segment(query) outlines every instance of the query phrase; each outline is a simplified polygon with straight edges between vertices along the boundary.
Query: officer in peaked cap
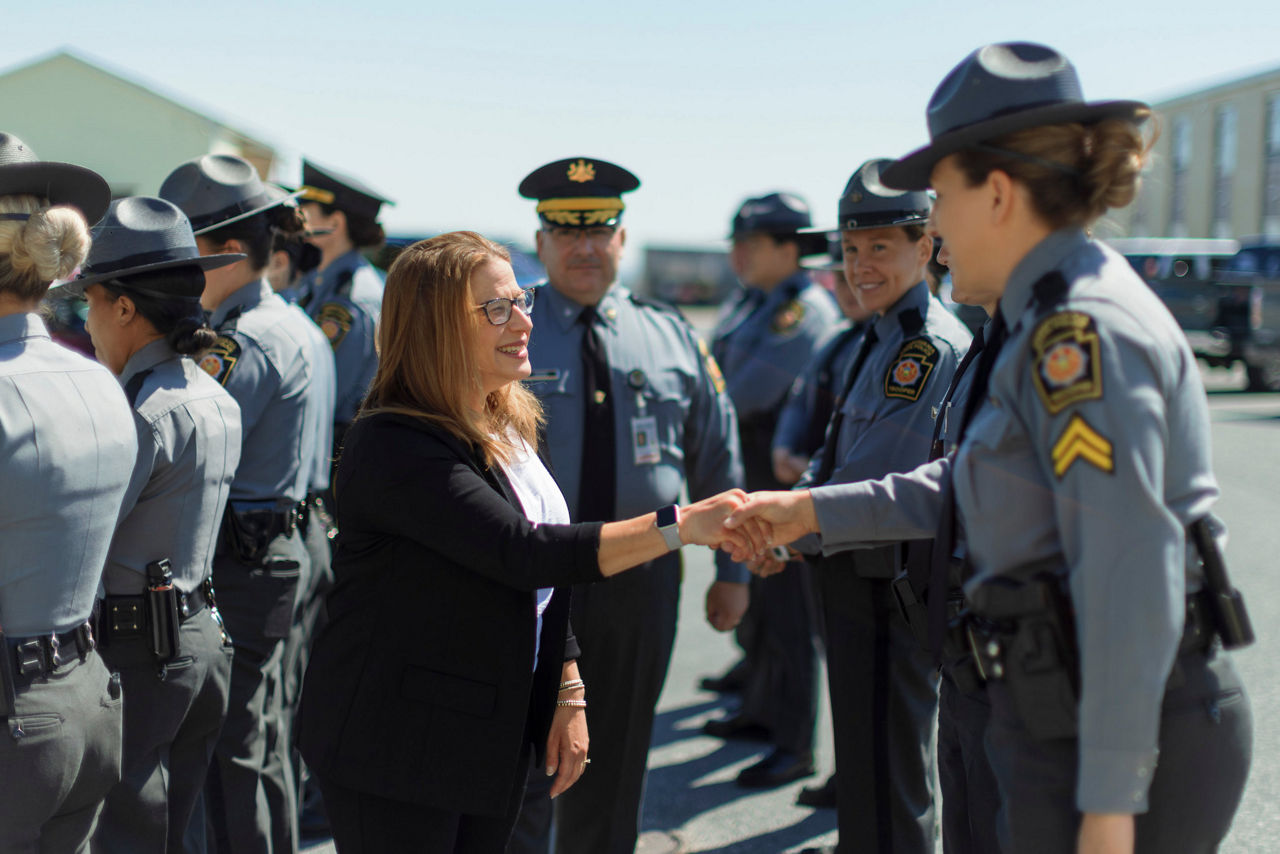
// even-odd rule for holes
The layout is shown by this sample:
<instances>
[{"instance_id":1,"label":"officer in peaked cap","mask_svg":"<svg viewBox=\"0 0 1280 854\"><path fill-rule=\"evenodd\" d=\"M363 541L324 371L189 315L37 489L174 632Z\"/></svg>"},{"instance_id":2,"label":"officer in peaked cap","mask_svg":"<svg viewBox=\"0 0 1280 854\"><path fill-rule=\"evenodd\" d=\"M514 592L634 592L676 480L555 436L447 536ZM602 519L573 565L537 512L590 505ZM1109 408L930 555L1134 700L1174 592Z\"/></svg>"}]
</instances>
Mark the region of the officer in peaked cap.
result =
<instances>
[{"instance_id":1,"label":"officer in peaked cap","mask_svg":"<svg viewBox=\"0 0 1280 854\"><path fill-rule=\"evenodd\" d=\"M337 399L334 418L335 458L343 434L355 416L377 368L376 333L383 291L383 278L365 258L361 251L375 249L385 243L385 234L377 218L383 204L395 204L356 179L304 160L301 204L311 230L309 241L321 250L319 267L303 275L297 285L299 305L311 316L330 341L337 367Z\"/></svg>"},{"instance_id":2,"label":"officer in peaked cap","mask_svg":"<svg viewBox=\"0 0 1280 854\"><path fill-rule=\"evenodd\" d=\"M737 413L748 489L783 489L772 473L772 440L787 393L822 341L835 330L840 318L834 299L800 267L800 257L825 251L825 235L813 233L809 207L803 199L790 193L776 192L743 201L732 220L730 265L745 287L723 313L714 334L713 352L722 365ZM767 730L775 748L765 758L739 774L738 784L749 787L773 787L813 773L812 746L817 710L817 661L813 638L811 593L804 573L752 582L752 606L739 640L747 653L744 668L748 674L741 709L729 719L709 721L704 731L722 737L761 735Z\"/></svg>"},{"instance_id":3,"label":"officer in peaked cap","mask_svg":"<svg viewBox=\"0 0 1280 854\"><path fill-rule=\"evenodd\" d=\"M250 163L233 155L206 155L179 165L164 181L159 194L191 217L201 254L244 253L244 260L208 272L201 300L219 337L200 363L240 404L243 440L214 556L213 573L220 608L235 647L227 720L216 743L206 792L212 830L220 850L242 852L293 850L297 844L297 793L291 767L289 727L291 716L283 701L285 642L296 615L297 588L309 583L311 565L296 523L308 489L317 438L310 430L323 399L314 386L317 374L306 321L273 291L264 278L275 234L300 234L307 226L288 196L270 192Z\"/></svg>"},{"instance_id":4,"label":"officer in peaked cap","mask_svg":"<svg viewBox=\"0 0 1280 854\"><path fill-rule=\"evenodd\" d=\"M877 478L910 470L929 458L933 407L942 397L971 339L967 329L931 294L924 279L934 242L925 229L932 203L927 193L892 190L883 185L879 172L890 161L870 159L852 175L837 203L846 278L871 319L856 358L846 371L822 447L799 487ZM897 605L891 584L907 560L903 544L832 553L814 538L796 545L812 557L823 610L836 752L839 852L876 840L880 851L933 852L935 817L932 788L932 726L937 707L937 673L931 656L916 640Z\"/></svg>"},{"instance_id":5,"label":"officer in peaked cap","mask_svg":"<svg viewBox=\"0 0 1280 854\"><path fill-rule=\"evenodd\" d=\"M105 569L97 635L104 659L120 676L126 697L121 781L109 794L92 843L95 852L181 851L188 831L203 838L206 824L202 787L228 707L232 649L212 607L211 574L214 542L240 455L240 409L231 396L196 363L217 336L206 324L200 301L206 271L243 260L240 254L201 256L186 216L175 205L157 198L131 197L113 201L106 217L94 228L94 243L80 276L66 286L88 298L87 328L99 358L119 379L135 415L139 451ZM159 629L160 648L150 630Z\"/></svg>"},{"instance_id":6,"label":"officer in peaked cap","mask_svg":"<svg viewBox=\"0 0 1280 854\"><path fill-rule=\"evenodd\" d=\"M672 307L643 298L616 283L625 240L623 195L639 187L639 179L620 166L591 157L572 157L538 168L520 183L519 193L538 202L537 251L549 278L539 295L539 326L529 345L533 372L528 385L541 399L548 420L547 445L574 521L614 520L675 499L686 486L691 498L709 496L743 482L734 413L714 359L689 324ZM593 746L593 768L608 769L556 798L557 851L566 854L630 854L635 850L654 709L666 675L675 636L681 565L678 551L615 583L574 588L571 623L583 649L579 665L589 701L585 714ZM736 625L746 607L747 577L744 568L721 557L706 599L708 621L722 632ZM511 852L546 851L547 777L535 772Z\"/></svg>"},{"instance_id":7,"label":"officer in peaked cap","mask_svg":"<svg viewBox=\"0 0 1280 854\"><path fill-rule=\"evenodd\" d=\"M84 851L108 790L120 779L122 700L119 678L111 674L96 649L90 621L103 568L138 451L132 415L120 386L104 367L52 341L38 309L53 279L68 278L90 249L87 216L97 220L110 202L110 191L102 177L82 167L42 160L15 136L0 133L0 360L0 459L4 459L0 507L0 678L0 847L10 850Z\"/></svg>"}]
</instances>

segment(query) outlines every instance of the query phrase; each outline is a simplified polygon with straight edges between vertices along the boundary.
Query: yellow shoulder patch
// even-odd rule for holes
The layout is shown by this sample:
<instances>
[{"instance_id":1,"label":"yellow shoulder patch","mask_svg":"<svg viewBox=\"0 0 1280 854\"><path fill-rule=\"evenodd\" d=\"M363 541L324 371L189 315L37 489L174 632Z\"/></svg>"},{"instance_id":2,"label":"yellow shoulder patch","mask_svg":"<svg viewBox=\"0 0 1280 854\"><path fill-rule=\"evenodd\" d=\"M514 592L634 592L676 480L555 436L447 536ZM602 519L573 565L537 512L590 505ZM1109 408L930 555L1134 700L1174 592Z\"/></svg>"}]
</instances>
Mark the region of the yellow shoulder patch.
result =
<instances>
[{"instance_id":1,"label":"yellow shoulder patch","mask_svg":"<svg viewBox=\"0 0 1280 854\"><path fill-rule=\"evenodd\" d=\"M332 302L322 305L314 320L329 340L335 351L351 328L353 320L352 314L348 308L340 303Z\"/></svg>"},{"instance_id":2,"label":"yellow shoulder patch","mask_svg":"<svg viewBox=\"0 0 1280 854\"><path fill-rule=\"evenodd\" d=\"M895 358L890 365L884 381L886 397L903 399L914 402L918 400L928 378L937 362L938 349L925 338L916 338L904 342Z\"/></svg>"},{"instance_id":3,"label":"yellow shoulder patch","mask_svg":"<svg viewBox=\"0 0 1280 854\"><path fill-rule=\"evenodd\" d=\"M220 334L216 341L200 359L199 366L217 381L224 386L241 353L241 346L234 338Z\"/></svg>"},{"instance_id":4,"label":"yellow shoulder patch","mask_svg":"<svg viewBox=\"0 0 1280 854\"><path fill-rule=\"evenodd\" d=\"M1069 405L1082 401L1102 398L1103 392L1098 335L1092 317L1082 312L1064 311L1049 315L1039 322L1031 335L1031 346L1034 362L1033 381L1037 394L1050 414L1057 414Z\"/></svg>"},{"instance_id":5,"label":"yellow shoulder patch","mask_svg":"<svg viewBox=\"0 0 1280 854\"><path fill-rule=\"evenodd\" d=\"M770 326L771 331L776 334L788 334L798 329L807 312L806 304L797 299L793 299L781 306L771 319Z\"/></svg>"},{"instance_id":6,"label":"yellow shoulder patch","mask_svg":"<svg viewBox=\"0 0 1280 854\"><path fill-rule=\"evenodd\" d=\"M1078 412L1071 419L1054 445L1051 453L1055 476L1060 479L1078 458L1109 474L1114 471L1113 444L1090 426Z\"/></svg>"},{"instance_id":7,"label":"yellow shoulder patch","mask_svg":"<svg viewBox=\"0 0 1280 854\"><path fill-rule=\"evenodd\" d=\"M704 341L698 336L697 341L697 347L704 361L705 368L718 394L724 394L726 383L720 367Z\"/></svg>"}]
</instances>

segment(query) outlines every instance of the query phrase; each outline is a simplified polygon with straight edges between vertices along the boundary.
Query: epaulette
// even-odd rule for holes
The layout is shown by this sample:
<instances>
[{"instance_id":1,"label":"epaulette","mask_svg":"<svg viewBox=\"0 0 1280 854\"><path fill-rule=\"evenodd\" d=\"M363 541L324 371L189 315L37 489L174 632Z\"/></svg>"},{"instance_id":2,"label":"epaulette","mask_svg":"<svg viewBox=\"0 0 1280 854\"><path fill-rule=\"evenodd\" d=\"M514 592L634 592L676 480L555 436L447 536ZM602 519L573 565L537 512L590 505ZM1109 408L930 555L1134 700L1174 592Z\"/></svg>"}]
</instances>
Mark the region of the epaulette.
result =
<instances>
[{"instance_id":1,"label":"epaulette","mask_svg":"<svg viewBox=\"0 0 1280 854\"><path fill-rule=\"evenodd\" d=\"M671 303L654 298L641 296L631 291L627 296L633 304L642 307L651 308L676 317L687 325L690 324L678 307Z\"/></svg>"},{"instance_id":2,"label":"epaulette","mask_svg":"<svg viewBox=\"0 0 1280 854\"><path fill-rule=\"evenodd\" d=\"M910 338L920 333L924 328L924 320L923 316L919 310L915 308L911 308L901 311L898 315L898 319L904 334L904 338Z\"/></svg>"}]
</instances>

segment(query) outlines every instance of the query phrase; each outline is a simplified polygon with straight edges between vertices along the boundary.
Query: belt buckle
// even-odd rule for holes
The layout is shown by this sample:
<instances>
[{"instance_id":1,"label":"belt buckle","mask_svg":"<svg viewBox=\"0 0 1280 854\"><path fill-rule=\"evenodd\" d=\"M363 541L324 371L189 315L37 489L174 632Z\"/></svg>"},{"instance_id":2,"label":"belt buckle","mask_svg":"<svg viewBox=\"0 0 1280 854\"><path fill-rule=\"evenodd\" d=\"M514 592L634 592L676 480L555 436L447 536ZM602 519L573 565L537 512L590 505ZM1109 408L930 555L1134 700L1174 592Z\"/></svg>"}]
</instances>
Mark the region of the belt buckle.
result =
<instances>
[{"instance_id":1,"label":"belt buckle","mask_svg":"<svg viewBox=\"0 0 1280 854\"><path fill-rule=\"evenodd\" d=\"M19 676L29 676L33 674L39 674L44 670L45 658L41 638L34 638L14 646L14 650L17 661Z\"/></svg>"}]
</instances>

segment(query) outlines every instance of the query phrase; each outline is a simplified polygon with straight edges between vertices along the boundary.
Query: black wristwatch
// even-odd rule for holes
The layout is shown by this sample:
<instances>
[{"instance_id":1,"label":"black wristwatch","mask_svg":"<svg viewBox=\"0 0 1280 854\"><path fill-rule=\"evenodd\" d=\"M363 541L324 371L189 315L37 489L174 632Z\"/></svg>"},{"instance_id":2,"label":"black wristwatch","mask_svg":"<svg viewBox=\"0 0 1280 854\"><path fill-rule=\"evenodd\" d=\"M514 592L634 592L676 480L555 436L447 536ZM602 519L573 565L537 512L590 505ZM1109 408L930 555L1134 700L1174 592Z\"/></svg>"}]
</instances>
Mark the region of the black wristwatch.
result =
<instances>
[{"instance_id":1,"label":"black wristwatch","mask_svg":"<svg viewBox=\"0 0 1280 854\"><path fill-rule=\"evenodd\" d=\"M681 539L679 527L680 517L679 505L671 504L658 509L656 513L656 527L663 536L670 550L676 550L682 547L683 543Z\"/></svg>"}]
</instances>

